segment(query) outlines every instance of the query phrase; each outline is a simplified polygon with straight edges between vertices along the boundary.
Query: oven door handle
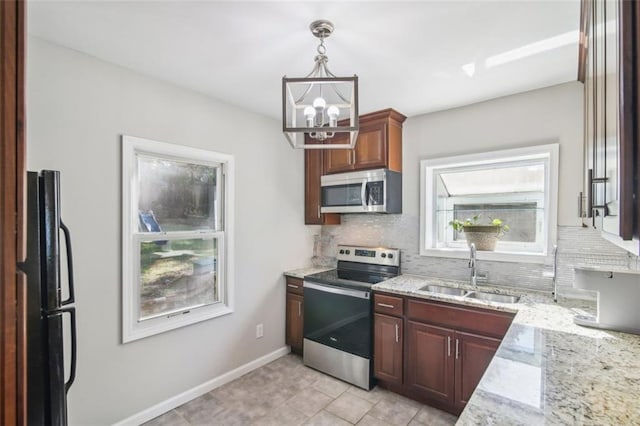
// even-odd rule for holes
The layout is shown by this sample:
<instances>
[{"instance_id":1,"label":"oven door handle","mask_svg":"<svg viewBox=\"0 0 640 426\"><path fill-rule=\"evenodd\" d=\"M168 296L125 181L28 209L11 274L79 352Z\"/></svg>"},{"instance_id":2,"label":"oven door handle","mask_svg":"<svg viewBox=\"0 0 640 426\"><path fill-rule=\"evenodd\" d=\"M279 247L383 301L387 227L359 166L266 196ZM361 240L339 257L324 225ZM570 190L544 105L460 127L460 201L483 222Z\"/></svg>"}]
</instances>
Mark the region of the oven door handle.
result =
<instances>
[{"instance_id":1,"label":"oven door handle","mask_svg":"<svg viewBox=\"0 0 640 426\"><path fill-rule=\"evenodd\" d=\"M342 295L364 299L370 299L370 292L351 289L342 288L331 286L318 284L305 281L304 286L305 289L314 289L319 291Z\"/></svg>"}]
</instances>

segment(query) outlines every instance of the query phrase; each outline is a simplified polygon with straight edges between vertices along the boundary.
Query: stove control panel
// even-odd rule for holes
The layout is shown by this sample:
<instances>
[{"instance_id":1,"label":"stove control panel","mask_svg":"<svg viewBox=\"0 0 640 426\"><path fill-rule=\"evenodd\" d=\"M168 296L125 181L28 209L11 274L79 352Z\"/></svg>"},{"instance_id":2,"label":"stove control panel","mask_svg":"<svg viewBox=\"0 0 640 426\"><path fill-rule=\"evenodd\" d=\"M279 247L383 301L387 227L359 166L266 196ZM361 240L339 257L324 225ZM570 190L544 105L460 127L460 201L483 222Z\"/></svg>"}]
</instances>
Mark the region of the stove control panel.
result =
<instances>
[{"instance_id":1,"label":"stove control panel","mask_svg":"<svg viewBox=\"0 0 640 426\"><path fill-rule=\"evenodd\" d=\"M356 262L392 266L400 266L400 249L377 247L366 247L354 246L338 245L337 260L342 261Z\"/></svg>"}]
</instances>

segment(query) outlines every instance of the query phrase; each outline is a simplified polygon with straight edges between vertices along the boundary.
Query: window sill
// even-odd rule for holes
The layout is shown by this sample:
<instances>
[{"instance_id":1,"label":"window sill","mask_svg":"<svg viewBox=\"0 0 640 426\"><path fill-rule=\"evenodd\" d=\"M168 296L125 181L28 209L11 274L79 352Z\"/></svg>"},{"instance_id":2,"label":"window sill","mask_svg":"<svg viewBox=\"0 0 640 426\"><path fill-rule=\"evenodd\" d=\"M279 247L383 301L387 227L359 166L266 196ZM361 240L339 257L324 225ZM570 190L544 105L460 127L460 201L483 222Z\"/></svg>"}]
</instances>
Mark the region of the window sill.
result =
<instances>
[{"instance_id":1,"label":"window sill","mask_svg":"<svg viewBox=\"0 0 640 426\"><path fill-rule=\"evenodd\" d=\"M217 303L204 307L190 310L181 315L167 315L137 323L129 329L123 329L123 343L127 343L136 340L179 328L232 313L234 312L233 308L227 304Z\"/></svg>"},{"instance_id":2,"label":"window sill","mask_svg":"<svg viewBox=\"0 0 640 426\"><path fill-rule=\"evenodd\" d=\"M539 253L509 252L493 251L477 251L476 256L477 260L520 263L543 264L547 258L547 254ZM468 249L439 248L437 249L432 248L428 249L420 249L420 256L438 257L462 259L468 259L470 254Z\"/></svg>"}]
</instances>

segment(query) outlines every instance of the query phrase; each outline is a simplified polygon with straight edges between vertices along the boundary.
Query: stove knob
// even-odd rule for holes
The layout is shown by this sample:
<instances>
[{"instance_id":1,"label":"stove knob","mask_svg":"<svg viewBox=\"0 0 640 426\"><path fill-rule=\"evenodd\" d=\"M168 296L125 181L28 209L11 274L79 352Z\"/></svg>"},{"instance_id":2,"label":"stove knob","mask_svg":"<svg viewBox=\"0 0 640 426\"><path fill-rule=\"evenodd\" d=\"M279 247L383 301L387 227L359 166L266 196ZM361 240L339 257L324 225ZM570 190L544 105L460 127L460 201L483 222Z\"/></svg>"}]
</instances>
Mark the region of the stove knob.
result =
<instances>
[{"instance_id":1,"label":"stove knob","mask_svg":"<svg viewBox=\"0 0 640 426\"><path fill-rule=\"evenodd\" d=\"M349 255L350 254L350 250L346 250L346 254Z\"/></svg>"},{"instance_id":2,"label":"stove knob","mask_svg":"<svg viewBox=\"0 0 640 426\"><path fill-rule=\"evenodd\" d=\"M391 253L389 253L388 256L389 259L392 259L393 258L393 254Z\"/></svg>"},{"instance_id":3,"label":"stove knob","mask_svg":"<svg viewBox=\"0 0 640 426\"><path fill-rule=\"evenodd\" d=\"M384 253L382 253L381 256L383 258L385 258L387 255Z\"/></svg>"},{"instance_id":4,"label":"stove knob","mask_svg":"<svg viewBox=\"0 0 640 426\"><path fill-rule=\"evenodd\" d=\"M342 248L339 252L340 254L344 254L345 252Z\"/></svg>"}]
</instances>

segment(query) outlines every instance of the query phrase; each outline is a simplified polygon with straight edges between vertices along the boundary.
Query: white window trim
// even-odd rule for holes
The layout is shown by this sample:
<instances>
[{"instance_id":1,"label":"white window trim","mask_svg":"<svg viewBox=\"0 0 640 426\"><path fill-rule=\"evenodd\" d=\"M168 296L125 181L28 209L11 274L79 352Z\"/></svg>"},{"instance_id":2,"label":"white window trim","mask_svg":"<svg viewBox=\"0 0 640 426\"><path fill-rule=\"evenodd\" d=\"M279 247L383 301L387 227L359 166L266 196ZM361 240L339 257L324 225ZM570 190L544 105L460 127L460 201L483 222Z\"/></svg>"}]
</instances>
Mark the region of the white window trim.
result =
<instances>
[{"instance_id":1,"label":"white window trim","mask_svg":"<svg viewBox=\"0 0 640 426\"><path fill-rule=\"evenodd\" d=\"M499 162L501 158L505 161L524 160L539 158L548 158L549 167L546 171L545 182L545 232L547 239L543 253L477 251L478 259L484 260L531 263L544 263L546 258L551 254L557 241L558 174L559 154L559 147L557 143L518 148L440 158L420 160L420 256L427 256L457 258L467 258L469 254L468 248L436 248L434 238L436 234L435 208L437 204L436 182L434 176L437 172L458 167L465 167L477 165L486 165Z\"/></svg>"},{"instance_id":2,"label":"white window trim","mask_svg":"<svg viewBox=\"0 0 640 426\"><path fill-rule=\"evenodd\" d=\"M234 159L232 155L123 135L122 140L122 309L122 342L125 343L234 312ZM218 240L218 253L223 253L217 264L219 282L220 302L192 309L181 314L169 314L141 321L137 321L137 312L139 305L139 285L136 281L139 255L135 244L142 239L147 240L181 238L194 235L190 233L183 234L175 233L141 237L137 232L138 220L133 208L136 204L137 154L141 154L170 157L188 162L205 164L221 163L224 181L223 228L204 232L200 234L203 238L214 238Z\"/></svg>"}]
</instances>

